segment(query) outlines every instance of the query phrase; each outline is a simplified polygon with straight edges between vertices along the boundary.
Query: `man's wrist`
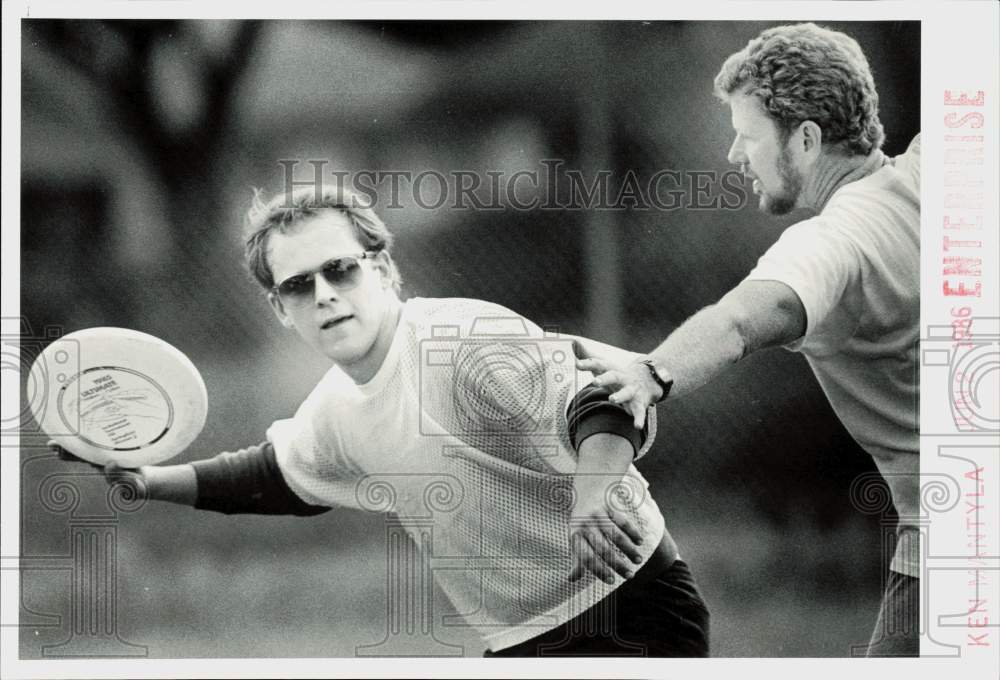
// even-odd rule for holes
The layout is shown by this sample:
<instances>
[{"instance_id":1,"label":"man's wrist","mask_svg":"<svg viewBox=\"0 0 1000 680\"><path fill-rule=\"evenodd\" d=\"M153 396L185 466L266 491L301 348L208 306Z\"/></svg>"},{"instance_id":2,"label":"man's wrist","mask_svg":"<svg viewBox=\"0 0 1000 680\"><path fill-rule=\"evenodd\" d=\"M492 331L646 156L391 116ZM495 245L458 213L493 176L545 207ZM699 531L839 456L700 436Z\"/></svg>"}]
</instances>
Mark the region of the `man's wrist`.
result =
<instances>
[{"instance_id":1,"label":"man's wrist","mask_svg":"<svg viewBox=\"0 0 1000 680\"><path fill-rule=\"evenodd\" d=\"M638 360L638 364L642 365L649 374L654 383L660 388L661 394L657 401L658 402L665 400L670 392L674 381L671 373L662 362L650 356L646 356Z\"/></svg>"},{"instance_id":2,"label":"man's wrist","mask_svg":"<svg viewBox=\"0 0 1000 680\"><path fill-rule=\"evenodd\" d=\"M142 466L136 472L141 476L148 500L161 500L193 506L197 499L197 481L194 468L188 464L167 466Z\"/></svg>"}]
</instances>

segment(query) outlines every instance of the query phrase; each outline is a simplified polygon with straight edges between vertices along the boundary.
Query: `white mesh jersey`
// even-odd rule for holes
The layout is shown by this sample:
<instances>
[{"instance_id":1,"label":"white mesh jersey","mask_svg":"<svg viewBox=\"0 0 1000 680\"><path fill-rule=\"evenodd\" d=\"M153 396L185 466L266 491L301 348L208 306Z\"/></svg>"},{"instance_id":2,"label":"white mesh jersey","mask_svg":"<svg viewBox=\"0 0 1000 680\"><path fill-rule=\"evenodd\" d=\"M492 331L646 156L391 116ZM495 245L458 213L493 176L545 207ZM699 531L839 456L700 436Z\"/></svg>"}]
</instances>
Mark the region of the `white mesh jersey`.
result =
<instances>
[{"instance_id":1,"label":"white mesh jersey","mask_svg":"<svg viewBox=\"0 0 1000 680\"><path fill-rule=\"evenodd\" d=\"M585 611L624 582L618 576L611 586L589 574L573 584L567 580L572 565L569 543L572 478L577 459L568 436L565 412L576 392L591 381L590 374L576 371L570 337L549 334L506 308L479 300L414 298L406 302L387 358L372 380L357 386L336 366L327 373L291 419L276 421L267 432L286 482L306 502L318 505L343 506L395 513L424 551L434 578L469 625L475 626L493 652L531 639ZM609 496L643 531L642 556L644 564L664 534L664 520L643 478L633 466ZM651 409L650 431L640 454L645 454L655 438L655 415Z\"/></svg>"}]
</instances>

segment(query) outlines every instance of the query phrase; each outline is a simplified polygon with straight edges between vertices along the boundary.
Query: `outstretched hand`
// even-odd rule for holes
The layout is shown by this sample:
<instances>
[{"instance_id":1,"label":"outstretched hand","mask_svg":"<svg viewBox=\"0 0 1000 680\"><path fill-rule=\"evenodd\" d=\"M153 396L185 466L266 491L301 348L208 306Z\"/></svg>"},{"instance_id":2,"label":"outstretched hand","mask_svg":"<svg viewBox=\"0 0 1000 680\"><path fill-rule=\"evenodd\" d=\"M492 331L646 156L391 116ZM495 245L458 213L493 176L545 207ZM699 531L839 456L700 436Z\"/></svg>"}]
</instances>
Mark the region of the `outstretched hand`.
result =
<instances>
[{"instance_id":1,"label":"outstretched hand","mask_svg":"<svg viewBox=\"0 0 1000 680\"><path fill-rule=\"evenodd\" d=\"M57 454L60 460L86 464L100 472L109 485L125 485L131 488L135 493L137 498L148 498L148 483L141 469L124 468L112 461L103 466L89 462L71 453L52 440L47 443L49 449Z\"/></svg>"},{"instance_id":2,"label":"outstretched hand","mask_svg":"<svg viewBox=\"0 0 1000 680\"><path fill-rule=\"evenodd\" d=\"M663 390L652 377L647 367L635 362L627 364L616 362L589 353L580 341L573 341L573 347L577 358L576 365L579 370L595 373L594 385L608 388L612 393L609 397L609 402L622 406L632 415L635 428L640 430L644 427L649 407L654 405L663 394Z\"/></svg>"}]
</instances>

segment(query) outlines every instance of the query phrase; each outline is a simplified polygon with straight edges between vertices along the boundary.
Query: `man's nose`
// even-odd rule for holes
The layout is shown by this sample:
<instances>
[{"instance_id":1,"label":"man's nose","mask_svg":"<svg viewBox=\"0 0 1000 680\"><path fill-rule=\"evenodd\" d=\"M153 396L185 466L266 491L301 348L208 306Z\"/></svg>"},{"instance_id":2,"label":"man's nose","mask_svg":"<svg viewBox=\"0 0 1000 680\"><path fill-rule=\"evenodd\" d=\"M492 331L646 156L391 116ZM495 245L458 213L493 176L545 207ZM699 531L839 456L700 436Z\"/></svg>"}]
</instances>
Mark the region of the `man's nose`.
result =
<instances>
[{"instance_id":1,"label":"man's nose","mask_svg":"<svg viewBox=\"0 0 1000 680\"><path fill-rule=\"evenodd\" d=\"M321 273L317 272L314 277L314 299L317 305L327 302L336 301L339 297L339 291L332 285L331 285Z\"/></svg>"},{"instance_id":2,"label":"man's nose","mask_svg":"<svg viewBox=\"0 0 1000 680\"><path fill-rule=\"evenodd\" d=\"M727 155L727 159L730 164L737 165L742 165L746 163L746 158L741 140L737 137L732 144Z\"/></svg>"}]
</instances>

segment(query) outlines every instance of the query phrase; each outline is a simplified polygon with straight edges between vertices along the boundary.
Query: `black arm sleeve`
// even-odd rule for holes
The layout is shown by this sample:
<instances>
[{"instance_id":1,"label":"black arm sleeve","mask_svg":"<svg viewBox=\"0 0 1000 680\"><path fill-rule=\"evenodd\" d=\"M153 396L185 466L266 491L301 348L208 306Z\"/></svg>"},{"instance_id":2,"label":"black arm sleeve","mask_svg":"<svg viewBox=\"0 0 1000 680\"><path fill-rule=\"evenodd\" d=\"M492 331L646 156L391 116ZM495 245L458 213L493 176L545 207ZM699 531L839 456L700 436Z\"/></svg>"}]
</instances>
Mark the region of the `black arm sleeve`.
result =
<instances>
[{"instance_id":1,"label":"black arm sleeve","mask_svg":"<svg viewBox=\"0 0 1000 680\"><path fill-rule=\"evenodd\" d=\"M648 422L641 431L634 428L632 416L623 408L607 401L610 394L608 389L591 384L580 390L569 405L567 412L567 420L569 435L574 448L578 450L581 443L590 435L603 432L618 435L627 439L632 444L635 456L644 444L648 434Z\"/></svg>"},{"instance_id":2,"label":"black arm sleeve","mask_svg":"<svg viewBox=\"0 0 1000 680\"><path fill-rule=\"evenodd\" d=\"M326 512L330 507L308 505L288 486L278 466L272 444L266 441L258 446L254 446L231 453L222 453L210 459L193 462L197 481L197 501L194 508L230 514L242 513L310 516Z\"/></svg>"}]
</instances>

